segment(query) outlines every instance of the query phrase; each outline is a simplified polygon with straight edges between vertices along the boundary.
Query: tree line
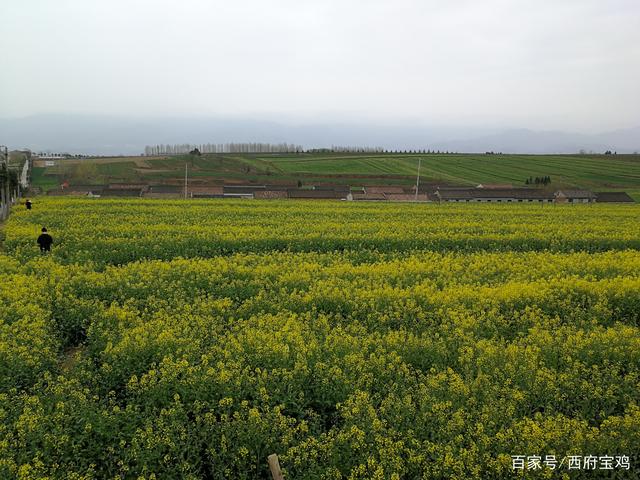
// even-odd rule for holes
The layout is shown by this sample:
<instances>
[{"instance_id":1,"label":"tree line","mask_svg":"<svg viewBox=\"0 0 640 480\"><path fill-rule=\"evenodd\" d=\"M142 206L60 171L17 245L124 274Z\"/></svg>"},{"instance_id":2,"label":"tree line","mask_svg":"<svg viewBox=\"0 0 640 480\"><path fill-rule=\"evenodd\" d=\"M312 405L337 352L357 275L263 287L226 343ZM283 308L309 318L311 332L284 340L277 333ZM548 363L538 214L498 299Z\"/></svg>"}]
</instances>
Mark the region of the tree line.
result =
<instances>
[{"instance_id":1,"label":"tree line","mask_svg":"<svg viewBox=\"0 0 640 480\"><path fill-rule=\"evenodd\" d=\"M444 151L427 149L387 149L383 147L353 146L332 146L329 148L318 148L306 150L306 153L359 153L402 154L456 154L457 152Z\"/></svg>"},{"instance_id":2,"label":"tree line","mask_svg":"<svg viewBox=\"0 0 640 480\"><path fill-rule=\"evenodd\" d=\"M551 177L549 176L543 176L541 177L530 177L525 180L525 184L528 185L547 185L551 183Z\"/></svg>"},{"instance_id":3,"label":"tree line","mask_svg":"<svg viewBox=\"0 0 640 480\"><path fill-rule=\"evenodd\" d=\"M214 153L354 153L377 154L453 154L455 152L426 149L388 149L381 147L357 146L333 146L326 148L305 149L300 145L281 143L274 144L268 143L250 143L186 144L162 144L145 146L144 152L145 156L186 154L198 152L199 154Z\"/></svg>"},{"instance_id":4,"label":"tree line","mask_svg":"<svg viewBox=\"0 0 640 480\"><path fill-rule=\"evenodd\" d=\"M162 155L187 154L195 150L201 153L298 153L304 151L303 146L285 143L270 144L272 143L255 143L225 143L215 144L211 143L201 144L167 144L149 145L145 146L144 153L147 156Z\"/></svg>"}]
</instances>

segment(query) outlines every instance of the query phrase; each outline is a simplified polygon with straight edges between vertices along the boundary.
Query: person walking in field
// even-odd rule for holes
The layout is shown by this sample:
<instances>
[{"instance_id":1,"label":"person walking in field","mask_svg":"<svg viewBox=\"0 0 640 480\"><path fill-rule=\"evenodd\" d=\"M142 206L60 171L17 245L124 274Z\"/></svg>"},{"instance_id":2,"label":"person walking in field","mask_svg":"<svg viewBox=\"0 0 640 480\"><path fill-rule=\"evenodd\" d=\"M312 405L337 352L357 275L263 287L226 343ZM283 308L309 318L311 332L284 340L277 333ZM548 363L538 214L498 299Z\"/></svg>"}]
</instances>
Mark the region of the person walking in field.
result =
<instances>
[{"instance_id":1,"label":"person walking in field","mask_svg":"<svg viewBox=\"0 0 640 480\"><path fill-rule=\"evenodd\" d=\"M25 203L26 208L27 210L31 210L32 208L32 203L30 199L27 199Z\"/></svg>"},{"instance_id":2,"label":"person walking in field","mask_svg":"<svg viewBox=\"0 0 640 480\"><path fill-rule=\"evenodd\" d=\"M41 231L42 231L41 235L38 237L37 242L39 246L41 253L50 252L52 243L53 243L53 238L47 232L46 227L43 227Z\"/></svg>"}]
</instances>

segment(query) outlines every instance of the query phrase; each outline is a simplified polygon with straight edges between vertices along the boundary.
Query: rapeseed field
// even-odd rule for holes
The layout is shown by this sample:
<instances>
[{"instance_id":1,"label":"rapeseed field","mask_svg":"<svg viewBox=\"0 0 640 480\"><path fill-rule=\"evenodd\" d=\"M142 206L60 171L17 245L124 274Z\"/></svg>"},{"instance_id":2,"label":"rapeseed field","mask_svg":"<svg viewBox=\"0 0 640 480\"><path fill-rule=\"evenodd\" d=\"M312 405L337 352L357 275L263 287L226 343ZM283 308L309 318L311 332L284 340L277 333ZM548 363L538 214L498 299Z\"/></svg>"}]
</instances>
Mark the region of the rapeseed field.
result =
<instances>
[{"instance_id":1,"label":"rapeseed field","mask_svg":"<svg viewBox=\"0 0 640 480\"><path fill-rule=\"evenodd\" d=\"M32 211L15 210L4 230L0 274L0 478L123 479L270 479L266 456L277 452L286 479L418 479L550 478L628 478L639 467L640 437L640 208L634 205L467 205L355 204L351 202L122 200L38 198ZM50 254L40 254L34 240L45 225L55 240ZM574 470L563 460L580 457L586 462ZM591 470L586 456L601 460Z\"/></svg>"}]
</instances>

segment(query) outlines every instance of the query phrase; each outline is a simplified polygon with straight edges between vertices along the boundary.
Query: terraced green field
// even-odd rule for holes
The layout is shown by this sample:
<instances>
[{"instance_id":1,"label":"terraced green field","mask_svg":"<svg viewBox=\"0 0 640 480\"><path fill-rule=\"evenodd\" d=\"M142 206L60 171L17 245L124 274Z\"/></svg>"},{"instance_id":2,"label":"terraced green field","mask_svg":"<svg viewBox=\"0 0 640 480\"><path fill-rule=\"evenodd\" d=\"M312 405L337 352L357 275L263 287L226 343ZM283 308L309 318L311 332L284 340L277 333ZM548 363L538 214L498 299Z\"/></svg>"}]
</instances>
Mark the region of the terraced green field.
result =
<instances>
[{"instance_id":1,"label":"terraced green field","mask_svg":"<svg viewBox=\"0 0 640 480\"><path fill-rule=\"evenodd\" d=\"M292 173L317 173L330 172L344 174L386 175L391 174L416 175L418 159L422 158L421 171L425 178L461 183L505 183L522 184L527 177L550 175L554 181L563 184L590 187L610 186L614 187L640 187L640 157L632 156L602 156L588 157L560 155L556 156L508 155L408 155L396 156L383 155L362 157L352 156L342 156L283 158L274 159L270 161L283 172Z\"/></svg>"},{"instance_id":2,"label":"terraced green field","mask_svg":"<svg viewBox=\"0 0 640 480\"><path fill-rule=\"evenodd\" d=\"M480 183L507 183L521 187L528 177L551 176L553 187L575 187L596 190L625 190L640 200L640 155L618 155L614 156L596 155L587 156L571 155L397 154L210 154L199 157L184 156L150 159L138 157L123 157L121 162L99 163L90 177L76 179L81 183L129 182L133 181L155 183L183 178L185 162L189 164L190 176L201 180L269 183L282 182L294 183L298 181L305 183L323 182L346 183L353 185L374 184L414 184L419 160L421 160L421 175L424 182L474 185ZM73 167L47 169L34 176L34 184L48 188L65 174L73 176Z\"/></svg>"}]
</instances>

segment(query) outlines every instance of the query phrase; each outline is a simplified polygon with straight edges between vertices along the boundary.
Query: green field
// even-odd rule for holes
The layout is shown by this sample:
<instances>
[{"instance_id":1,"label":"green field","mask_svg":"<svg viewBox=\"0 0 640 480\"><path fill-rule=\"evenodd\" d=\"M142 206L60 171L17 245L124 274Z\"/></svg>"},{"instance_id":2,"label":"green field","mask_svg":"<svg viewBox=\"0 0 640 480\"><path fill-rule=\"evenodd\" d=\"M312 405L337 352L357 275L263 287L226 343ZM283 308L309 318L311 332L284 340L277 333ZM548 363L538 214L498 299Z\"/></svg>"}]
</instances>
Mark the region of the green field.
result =
<instances>
[{"instance_id":1,"label":"green field","mask_svg":"<svg viewBox=\"0 0 640 480\"><path fill-rule=\"evenodd\" d=\"M640 205L426 204L290 201L104 199L41 197L31 210L15 209L6 225L0 268L0 479L271 479L266 456L278 453L286 480L601 478L637 478L640 444ZM553 470L545 463L538 472L513 470L513 455L556 459ZM52 252L39 253L34 239L45 224L55 238ZM594 457L597 470L569 471L569 456ZM601 459L611 457L611 471L603 471Z\"/></svg>"},{"instance_id":2,"label":"green field","mask_svg":"<svg viewBox=\"0 0 640 480\"><path fill-rule=\"evenodd\" d=\"M506 183L522 187L528 177L551 176L553 187L576 187L597 190L626 190L640 200L640 156L628 155L607 156L603 155L518 155L388 154L380 155L348 154L208 154L200 157L186 156L149 159L142 157L102 160L87 160L96 163L96 168L77 172L75 179L80 183L139 182L155 183L180 180L184 174L184 164L188 163L191 177L199 181L222 182L226 181L268 183L282 182L293 183L300 181L308 184L321 182L344 183L356 186L370 184L399 184L408 186L414 184L420 158L422 182L474 185L480 183ZM46 189L63 177L73 178L78 160L70 160L34 175L34 184Z\"/></svg>"}]
</instances>

